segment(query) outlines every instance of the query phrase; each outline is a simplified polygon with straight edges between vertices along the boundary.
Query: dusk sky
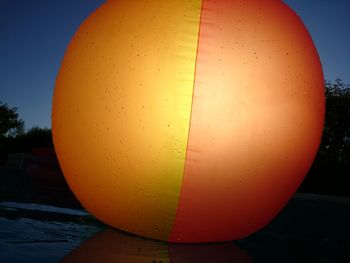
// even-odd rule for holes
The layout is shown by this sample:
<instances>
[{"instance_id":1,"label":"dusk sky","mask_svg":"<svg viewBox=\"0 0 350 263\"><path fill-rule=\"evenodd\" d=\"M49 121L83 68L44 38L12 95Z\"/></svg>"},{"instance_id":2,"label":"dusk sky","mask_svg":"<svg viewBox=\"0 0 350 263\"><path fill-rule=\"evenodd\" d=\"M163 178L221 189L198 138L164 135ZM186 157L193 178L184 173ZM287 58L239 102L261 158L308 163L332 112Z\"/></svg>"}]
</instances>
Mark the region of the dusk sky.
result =
<instances>
[{"instance_id":1,"label":"dusk sky","mask_svg":"<svg viewBox=\"0 0 350 263\"><path fill-rule=\"evenodd\" d=\"M19 115L25 122L27 130L33 126L51 127L51 106L55 80L66 48L72 36L84 19L105 0L0 0L0 100L18 108ZM332 81L339 77L346 83L350 83L350 1L346 0L284 0L288 5L299 15L308 29L318 50L323 67L325 79Z\"/></svg>"}]
</instances>

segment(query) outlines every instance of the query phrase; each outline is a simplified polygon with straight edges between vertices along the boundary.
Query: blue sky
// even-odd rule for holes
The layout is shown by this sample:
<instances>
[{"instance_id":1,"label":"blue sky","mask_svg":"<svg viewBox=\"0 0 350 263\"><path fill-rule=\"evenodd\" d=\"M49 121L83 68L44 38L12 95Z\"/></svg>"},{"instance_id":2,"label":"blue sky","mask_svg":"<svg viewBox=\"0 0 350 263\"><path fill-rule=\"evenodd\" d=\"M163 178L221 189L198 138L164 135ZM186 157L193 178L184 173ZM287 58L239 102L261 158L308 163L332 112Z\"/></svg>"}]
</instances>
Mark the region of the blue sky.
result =
<instances>
[{"instance_id":1,"label":"blue sky","mask_svg":"<svg viewBox=\"0 0 350 263\"><path fill-rule=\"evenodd\" d=\"M5 102L12 106L16 106L21 118L26 122L26 128L31 128L32 126L51 127L51 105L55 79L67 45L81 22L105 0L0 0L0 101ZM346 0L284 0L288 5L299 15L308 29L316 45L322 62L325 78L332 81L338 77L342 78L346 83L350 83L350 1Z\"/></svg>"}]
</instances>

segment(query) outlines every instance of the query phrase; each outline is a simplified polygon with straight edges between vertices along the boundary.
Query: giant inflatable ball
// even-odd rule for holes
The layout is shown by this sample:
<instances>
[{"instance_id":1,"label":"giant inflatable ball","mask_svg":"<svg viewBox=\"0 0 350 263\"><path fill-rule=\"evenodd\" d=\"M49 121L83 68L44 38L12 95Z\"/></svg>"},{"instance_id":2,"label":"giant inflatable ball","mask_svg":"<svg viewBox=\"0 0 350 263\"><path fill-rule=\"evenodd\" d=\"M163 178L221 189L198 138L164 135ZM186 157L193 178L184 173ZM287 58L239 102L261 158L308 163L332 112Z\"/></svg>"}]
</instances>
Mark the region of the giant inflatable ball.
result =
<instances>
[{"instance_id":1,"label":"giant inflatable ball","mask_svg":"<svg viewBox=\"0 0 350 263\"><path fill-rule=\"evenodd\" d=\"M312 163L319 145L323 126L325 106L322 69L316 49L308 32L298 16L280 0L148 0L118 0L104 3L82 23L67 48L56 82L53 100L52 123L54 144L62 170L70 187L85 208L103 222L113 227L145 237L173 242L215 242L242 238L264 227L286 204L301 183Z\"/></svg>"}]
</instances>

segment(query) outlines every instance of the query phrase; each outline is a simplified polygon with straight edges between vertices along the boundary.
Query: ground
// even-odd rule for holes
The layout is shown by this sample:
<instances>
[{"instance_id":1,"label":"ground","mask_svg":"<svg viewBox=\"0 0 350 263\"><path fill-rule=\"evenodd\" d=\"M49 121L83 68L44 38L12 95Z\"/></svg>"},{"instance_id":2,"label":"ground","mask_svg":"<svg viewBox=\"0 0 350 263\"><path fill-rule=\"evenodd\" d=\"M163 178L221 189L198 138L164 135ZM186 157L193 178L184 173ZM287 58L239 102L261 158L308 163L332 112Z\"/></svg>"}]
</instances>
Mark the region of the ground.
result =
<instances>
[{"instance_id":1,"label":"ground","mask_svg":"<svg viewBox=\"0 0 350 263\"><path fill-rule=\"evenodd\" d=\"M121 262L255 262L350 262L350 198L329 197L306 194L297 194L271 223L263 229L244 239L225 243L200 245L173 245L141 238L112 229L102 224L85 211L79 209L61 208L53 206L5 201L0 202L0 262L96 262L112 261Z\"/></svg>"}]
</instances>

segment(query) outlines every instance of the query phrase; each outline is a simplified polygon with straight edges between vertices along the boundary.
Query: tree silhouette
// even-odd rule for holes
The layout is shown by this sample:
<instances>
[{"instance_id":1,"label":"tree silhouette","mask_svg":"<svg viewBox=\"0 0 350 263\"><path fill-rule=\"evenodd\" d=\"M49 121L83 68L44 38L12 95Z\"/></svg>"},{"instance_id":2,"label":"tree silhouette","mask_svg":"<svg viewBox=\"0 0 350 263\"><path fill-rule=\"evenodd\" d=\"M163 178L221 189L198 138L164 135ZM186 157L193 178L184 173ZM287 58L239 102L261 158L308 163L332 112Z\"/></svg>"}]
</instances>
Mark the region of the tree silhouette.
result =
<instances>
[{"instance_id":1,"label":"tree silhouette","mask_svg":"<svg viewBox=\"0 0 350 263\"><path fill-rule=\"evenodd\" d=\"M24 130L24 121L19 118L16 107L9 107L6 103L2 103L0 100L0 136L3 137L15 137L21 134L23 134Z\"/></svg>"},{"instance_id":2,"label":"tree silhouette","mask_svg":"<svg viewBox=\"0 0 350 263\"><path fill-rule=\"evenodd\" d=\"M325 124L321 144L315 160L299 191L326 194L350 196L350 178L349 174L350 166L350 86L343 83L341 79L337 78L333 83L329 82L325 82L326 109L325 116Z\"/></svg>"},{"instance_id":3,"label":"tree silhouette","mask_svg":"<svg viewBox=\"0 0 350 263\"><path fill-rule=\"evenodd\" d=\"M325 86L326 104L326 112L324 130L322 141L320 149L330 159L338 163L349 163L350 131L350 87L344 84L341 79L337 78L334 83L326 82Z\"/></svg>"}]
</instances>

